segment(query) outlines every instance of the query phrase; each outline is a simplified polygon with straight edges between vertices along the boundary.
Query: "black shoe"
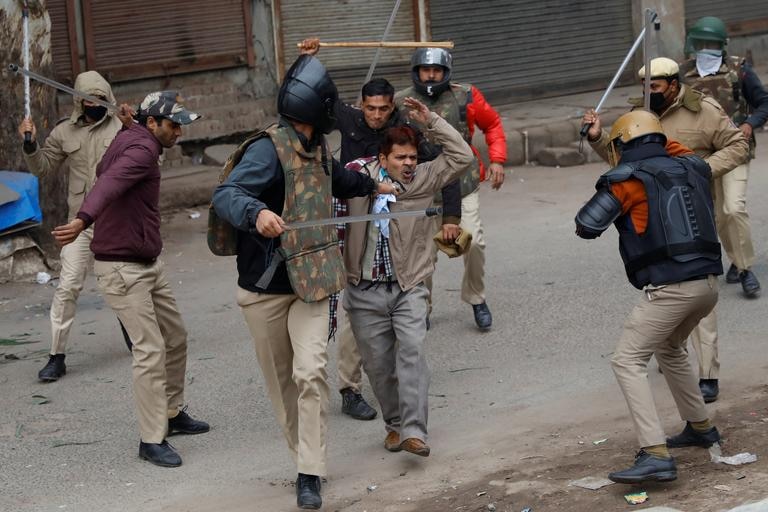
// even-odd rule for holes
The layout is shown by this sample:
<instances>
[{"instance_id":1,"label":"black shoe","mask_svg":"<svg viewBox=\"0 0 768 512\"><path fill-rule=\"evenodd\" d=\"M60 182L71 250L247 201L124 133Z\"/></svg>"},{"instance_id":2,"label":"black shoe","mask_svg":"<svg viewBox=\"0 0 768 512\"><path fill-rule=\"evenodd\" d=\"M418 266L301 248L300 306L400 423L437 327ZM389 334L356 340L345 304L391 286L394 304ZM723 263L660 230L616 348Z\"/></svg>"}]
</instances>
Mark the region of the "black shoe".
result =
<instances>
[{"instance_id":1,"label":"black shoe","mask_svg":"<svg viewBox=\"0 0 768 512\"><path fill-rule=\"evenodd\" d=\"M179 467L182 463L181 458L172 446L165 440L160 444L140 442L139 451L139 457L155 465L165 467Z\"/></svg>"},{"instance_id":2,"label":"black shoe","mask_svg":"<svg viewBox=\"0 0 768 512\"><path fill-rule=\"evenodd\" d=\"M733 264L731 264L727 272L725 277L726 283L733 284L740 282L739 275L739 271L737 267Z\"/></svg>"},{"instance_id":3,"label":"black shoe","mask_svg":"<svg viewBox=\"0 0 768 512\"><path fill-rule=\"evenodd\" d=\"M129 352L132 352L133 348L133 344L122 322L118 319L118 320L127 349L128 348Z\"/></svg>"},{"instance_id":4,"label":"black shoe","mask_svg":"<svg viewBox=\"0 0 768 512\"><path fill-rule=\"evenodd\" d=\"M318 476L299 473L296 483L297 506L302 509L319 509L322 505L322 499L320 495L321 485L320 477Z\"/></svg>"},{"instance_id":5,"label":"black shoe","mask_svg":"<svg viewBox=\"0 0 768 512\"><path fill-rule=\"evenodd\" d=\"M754 274L751 270L744 270L739 273L739 281L741 282L744 294L749 298L756 298L760 293L761 287L759 282Z\"/></svg>"},{"instance_id":6,"label":"black shoe","mask_svg":"<svg viewBox=\"0 0 768 512\"><path fill-rule=\"evenodd\" d=\"M186 406L175 417L168 420L168 436L176 434L185 434L192 435L204 433L210 430L209 424L203 421L193 419L193 418L186 413Z\"/></svg>"},{"instance_id":7,"label":"black shoe","mask_svg":"<svg viewBox=\"0 0 768 512\"><path fill-rule=\"evenodd\" d=\"M52 382L57 380L62 376L66 374L66 366L64 362L65 354L57 354L55 355L50 355L47 364L39 371L38 375L39 381Z\"/></svg>"},{"instance_id":8,"label":"black shoe","mask_svg":"<svg viewBox=\"0 0 768 512\"><path fill-rule=\"evenodd\" d=\"M708 448L720 441L720 437L719 433L715 427L705 432L701 432L697 431L691 426L690 422L686 422L686 426L680 434L667 438L666 443L668 448L676 448L696 446L697 447Z\"/></svg>"},{"instance_id":9,"label":"black shoe","mask_svg":"<svg viewBox=\"0 0 768 512\"><path fill-rule=\"evenodd\" d=\"M367 403L360 393L356 393L350 388L345 388L340 391L342 398L342 412L355 419L362 420L373 420L377 415L377 411Z\"/></svg>"},{"instance_id":10,"label":"black shoe","mask_svg":"<svg viewBox=\"0 0 768 512\"><path fill-rule=\"evenodd\" d=\"M709 403L713 402L717 400L719 394L719 390L718 379L700 379L699 383L699 387L703 398L705 403Z\"/></svg>"},{"instance_id":11,"label":"black shoe","mask_svg":"<svg viewBox=\"0 0 768 512\"><path fill-rule=\"evenodd\" d=\"M630 484L641 483L647 481L653 481L664 482L676 480L677 474L675 461L672 457L665 459L650 454L641 449L636 456L634 465L631 467L622 471L610 473L608 477L612 482Z\"/></svg>"},{"instance_id":12,"label":"black shoe","mask_svg":"<svg viewBox=\"0 0 768 512\"><path fill-rule=\"evenodd\" d=\"M492 315L487 305L484 301L482 304L472 305L475 321L478 327L482 331L487 331L491 328L492 322Z\"/></svg>"}]
</instances>

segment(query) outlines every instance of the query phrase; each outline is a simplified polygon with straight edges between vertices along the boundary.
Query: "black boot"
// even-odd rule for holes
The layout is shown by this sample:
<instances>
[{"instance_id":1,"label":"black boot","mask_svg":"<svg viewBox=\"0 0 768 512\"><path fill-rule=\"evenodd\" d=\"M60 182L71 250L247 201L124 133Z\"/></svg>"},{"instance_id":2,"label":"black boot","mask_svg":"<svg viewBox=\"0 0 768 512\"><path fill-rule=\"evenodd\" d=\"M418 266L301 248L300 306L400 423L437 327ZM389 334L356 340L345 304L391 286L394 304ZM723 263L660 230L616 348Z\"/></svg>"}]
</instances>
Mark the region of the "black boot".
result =
<instances>
[{"instance_id":1,"label":"black boot","mask_svg":"<svg viewBox=\"0 0 768 512\"><path fill-rule=\"evenodd\" d=\"M610 473L607 477L612 481L618 483L634 484L649 481L657 481L661 482L672 481L677 478L676 464L672 457L667 459L658 457L650 454L641 449L636 456L634 465L631 467L622 471Z\"/></svg>"},{"instance_id":2,"label":"black boot","mask_svg":"<svg viewBox=\"0 0 768 512\"><path fill-rule=\"evenodd\" d=\"M209 424L203 421L193 419L193 418L186 413L187 408L185 406L175 417L168 420L168 435L183 434L193 435L208 432L210 428Z\"/></svg>"},{"instance_id":3,"label":"black boot","mask_svg":"<svg viewBox=\"0 0 768 512\"><path fill-rule=\"evenodd\" d=\"M491 329L492 323L492 315L487 305L484 301L483 303L476 305L472 305L475 321L478 327L482 331L487 331Z\"/></svg>"},{"instance_id":4,"label":"black boot","mask_svg":"<svg viewBox=\"0 0 768 512\"><path fill-rule=\"evenodd\" d=\"M64 361L65 357L65 354L57 354L55 355L50 355L47 364L39 371L38 376L39 380L45 382L52 382L57 380L62 376L66 374L66 366Z\"/></svg>"},{"instance_id":5,"label":"black boot","mask_svg":"<svg viewBox=\"0 0 768 512\"><path fill-rule=\"evenodd\" d=\"M727 272L725 277L726 283L733 284L740 282L739 275L739 269L733 264L731 264Z\"/></svg>"},{"instance_id":6,"label":"black boot","mask_svg":"<svg viewBox=\"0 0 768 512\"><path fill-rule=\"evenodd\" d=\"M297 506L302 509L319 509L322 505L322 499L320 495L321 485L320 477L318 476L299 473L296 483Z\"/></svg>"},{"instance_id":7,"label":"black boot","mask_svg":"<svg viewBox=\"0 0 768 512\"><path fill-rule=\"evenodd\" d=\"M140 458L148 461L153 464L163 467L179 467L182 463L181 458L172 446L165 440L160 444L152 443L148 443L140 442L139 453Z\"/></svg>"},{"instance_id":8,"label":"black boot","mask_svg":"<svg viewBox=\"0 0 768 512\"><path fill-rule=\"evenodd\" d=\"M749 298L755 298L759 296L761 288L760 284L755 275L751 270L744 270L739 273L739 281L741 281L743 291L745 295Z\"/></svg>"},{"instance_id":9,"label":"black boot","mask_svg":"<svg viewBox=\"0 0 768 512\"><path fill-rule=\"evenodd\" d=\"M710 403L716 401L718 397L719 393L719 388L718 379L700 379L699 384L700 390L705 403Z\"/></svg>"},{"instance_id":10,"label":"black boot","mask_svg":"<svg viewBox=\"0 0 768 512\"><path fill-rule=\"evenodd\" d=\"M367 403L360 393L356 393L352 388L345 388L340 391L342 398L342 412L355 419L362 420L373 420L377 415L377 411Z\"/></svg>"},{"instance_id":11,"label":"black boot","mask_svg":"<svg viewBox=\"0 0 768 512\"><path fill-rule=\"evenodd\" d=\"M696 430L691 426L690 422L686 422L686 426L680 434L667 438L666 443L668 448L677 448L694 446L699 447L708 448L720 441L720 436L715 426L705 432L700 432Z\"/></svg>"}]
</instances>

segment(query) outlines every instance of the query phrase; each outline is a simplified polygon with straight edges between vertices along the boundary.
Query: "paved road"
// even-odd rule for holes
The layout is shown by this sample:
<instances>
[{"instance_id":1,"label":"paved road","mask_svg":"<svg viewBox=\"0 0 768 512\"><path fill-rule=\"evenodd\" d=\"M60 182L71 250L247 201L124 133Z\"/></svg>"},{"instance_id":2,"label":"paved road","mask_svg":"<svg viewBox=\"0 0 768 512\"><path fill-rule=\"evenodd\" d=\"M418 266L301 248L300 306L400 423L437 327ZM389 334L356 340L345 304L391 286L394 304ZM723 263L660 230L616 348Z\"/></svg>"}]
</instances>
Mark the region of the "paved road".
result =
<instances>
[{"instance_id":1,"label":"paved road","mask_svg":"<svg viewBox=\"0 0 768 512\"><path fill-rule=\"evenodd\" d=\"M545 448L536 440L570 425L590 424L585 436L607 432L631 435L631 425L607 361L626 315L639 296L624 278L613 231L592 243L573 236L573 215L592 192L594 180L605 167L592 165L574 168L516 168L501 192L482 189L482 211L488 237L488 298L495 320L493 332L481 334L474 329L470 307L461 303L459 296L460 261L441 260L436 277L435 310L428 342L432 372L430 428L433 454L428 460L384 452L382 422L358 423L339 414L340 395L332 393L329 450L331 475L324 491L329 510L382 510L387 502L392 510L460 478L468 479ZM0 286L0 338L30 332L29 339L41 342L1 350L22 360L0 359L0 510L155 511L294 510L291 482L295 471L274 420L246 328L234 301L234 261L209 255L204 245L205 217L190 220L183 211L164 223L165 259L190 335L187 396L191 414L210 421L214 428L208 435L172 439L185 461L180 469L161 469L139 460L136 455L138 442L130 390L130 362L113 315L96 292L92 277L83 293L67 359L69 374L57 383L43 385L35 380L48 345L47 313L53 288L36 284ZM766 299L743 300L738 285L727 285L721 292L722 399L712 409L739 402L739 386L760 382L765 373ZM749 202L758 257L754 270L768 286L766 251L768 204L760 199L768 193L768 161L764 153L752 166ZM671 401L657 374L650 377L659 391L662 412L670 412ZM668 428L678 428L676 415L667 414ZM759 148L768 148L768 134L760 133ZM328 368L335 384L335 353ZM368 484L380 486L373 494L365 491Z\"/></svg>"}]
</instances>

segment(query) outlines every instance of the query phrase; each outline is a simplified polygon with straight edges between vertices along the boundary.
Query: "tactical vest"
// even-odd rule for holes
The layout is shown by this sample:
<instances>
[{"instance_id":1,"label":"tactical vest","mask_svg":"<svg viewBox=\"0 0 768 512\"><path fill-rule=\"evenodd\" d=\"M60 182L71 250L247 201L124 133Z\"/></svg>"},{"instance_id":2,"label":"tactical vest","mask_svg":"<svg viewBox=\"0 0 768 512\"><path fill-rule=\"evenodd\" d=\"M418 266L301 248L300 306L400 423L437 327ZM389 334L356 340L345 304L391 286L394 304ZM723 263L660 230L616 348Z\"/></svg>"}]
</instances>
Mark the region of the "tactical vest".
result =
<instances>
[{"instance_id":1,"label":"tactical vest","mask_svg":"<svg viewBox=\"0 0 768 512\"><path fill-rule=\"evenodd\" d=\"M736 126L741 125L747 118L749 114L749 106L742 91L741 72L741 61L736 57L725 57L720 71L714 75L709 75L705 77L696 76L686 76L692 71L696 71L696 59L690 59L682 64L680 68L680 75L684 83L688 85L693 89L700 91L716 100L732 120ZM755 141L753 136L750 141L750 157L754 158Z\"/></svg>"},{"instance_id":2,"label":"tactical vest","mask_svg":"<svg viewBox=\"0 0 768 512\"><path fill-rule=\"evenodd\" d=\"M273 125L248 139L229 157L222 173L224 179L240 160L250 144L267 135L274 145L283 170L285 185L284 205L281 217L287 223L332 217L330 162L324 162L324 141L313 151L309 152L305 150L292 128ZM305 302L317 302L343 289L346 275L335 226L331 225L285 231L280 237L280 246L264 274L257 284L259 288L266 288L278 265L285 260L289 280L294 293ZM213 240L231 240L230 236L221 235ZM211 243L210 216L209 218L209 247Z\"/></svg>"},{"instance_id":3,"label":"tactical vest","mask_svg":"<svg viewBox=\"0 0 768 512\"><path fill-rule=\"evenodd\" d=\"M676 283L711 274L722 275L721 251L714 220L714 208L710 190L708 165L696 157L655 157L641 161L622 164L602 176L598 182L598 188L609 187L611 183L621 182L633 177L640 180L643 184L648 200L648 222L644 234L638 234L635 230L629 213L621 216L614 223L619 232L620 252L629 281L639 290L648 285L660 285Z\"/></svg>"},{"instance_id":4,"label":"tactical vest","mask_svg":"<svg viewBox=\"0 0 768 512\"><path fill-rule=\"evenodd\" d=\"M451 90L440 94L436 99L422 94L412 87L400 92L396 96L396 103L399 108L403 108L403 100L407 97L414 97L423 103L432 111L436 113L458 131L467 143L471 145L471 138L467 121L467 107L472 101L471 87L466 85L451 83ZM461 194L464 197L477 189L480 183L480 167L476 156L470 167L460 178ZM443 202L439 191L434 199L438 202ZM422 131L425 127L419 126Z\"/></svg>"}]
</instances>

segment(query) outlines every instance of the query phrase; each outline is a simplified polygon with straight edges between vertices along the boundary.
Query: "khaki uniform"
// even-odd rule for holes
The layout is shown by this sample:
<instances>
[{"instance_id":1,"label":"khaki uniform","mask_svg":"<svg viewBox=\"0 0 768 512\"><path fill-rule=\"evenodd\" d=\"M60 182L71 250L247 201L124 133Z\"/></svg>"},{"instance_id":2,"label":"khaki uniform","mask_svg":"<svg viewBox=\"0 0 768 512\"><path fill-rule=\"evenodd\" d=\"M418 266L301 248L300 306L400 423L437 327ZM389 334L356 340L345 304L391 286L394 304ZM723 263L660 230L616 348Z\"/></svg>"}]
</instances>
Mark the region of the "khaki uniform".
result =
<instances>
[{"instance_id":1,"label":"khaki uniform","mask_svg":"<svg viewBox=\"0 0 768 512\"><path fill-rule=\"evenodd\" d=\"M722 182L723 177L747 161L749 154L749 143L740 130L734 126L730 119L716 101L683 84L679 93L673 104L659 117L667 138L677 141L694 151L696 155L704 159L711 167L713 179L712 187L716 211L720 213L723 203ZM716 313L713 309L692 331L692 340L697 353L700 369L700 379L718 379ZM608 142L608 132L603 130L599 139L590 143L594 150L605 160L609 159Z\"/></svg>"},{"instance_id":2,"label":"khaki uniform","mask_svg":"<svg viewBox=\"0 0 768 512\"><path fill-rule=\"evenodd\" d=\"M80 208L85 196L91 189L96 179L96 167L122 125L117 116L109 112L102 120L89 125L84 122L82 102L77 100L69 119L58 124L50 134L43 145L30 154L23 153L27 165L32 173L41 177L57 171L66 160L69 168L68 203L68 220L72 220ZM62 249L60 256L62 267L59 283L53 297L50 314L52 337L51 354L64 354L76 308L76 302L82 289L89 265L94 261L89 246L94 230L90 228L85 231L71 244ZM105 96L109 102L116 102L110 86L98 73L90 71L79 74L75 82L75 89L96 96Z\"/></svg>"},{"instance_id":3,"label":"khaki uniform","mask_svg":"<svg viewBox=\"0 0 768 512\"><path fill-rule=\"evenodd\" d=\"M750 269L754 262L754 253L749 216L746 209L746 197L749 172L749 160L714 182L714 197L716 204L716 219L720 240L729 259L740 271ZM734 90L741 90L741 83L739 79L739 58L729 56L722 65L718 73L702 78L698 73L694 60L687 61L681 65L681 73L682 81L694 89L699 90L717 100L736 126L744 122L748 115L749 108L743 93L738 94L738 102L734 98ZM750 141L750 157L754 157L754 136Z\"/></svg>"}]
</instances>

